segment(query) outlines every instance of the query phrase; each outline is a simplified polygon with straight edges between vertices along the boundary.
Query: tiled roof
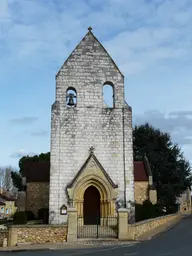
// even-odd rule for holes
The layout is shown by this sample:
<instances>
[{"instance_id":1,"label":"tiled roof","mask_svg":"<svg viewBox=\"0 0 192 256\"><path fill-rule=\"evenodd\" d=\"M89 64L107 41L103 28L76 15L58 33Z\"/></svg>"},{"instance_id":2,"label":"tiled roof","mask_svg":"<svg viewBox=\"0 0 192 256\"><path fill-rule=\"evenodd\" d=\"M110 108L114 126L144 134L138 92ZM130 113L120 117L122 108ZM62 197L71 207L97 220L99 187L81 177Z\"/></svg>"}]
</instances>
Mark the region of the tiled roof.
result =
<instances>
[{"instance_id":1,"label":"tiled roof","mask_svg":"<svg viewBox=\"0 0 192 256\"><path fill-rule=\"evenodd\" d=\"M3 201L1 200L6 201L15 201L16 199L15 198L11 196L7 196L3 194L0 194L0 201Z\"/></svg>"},{"instance_id":2,"label":"tiled roof","mask_svg":"<svg viewBox=\"0 0 192 256\"><path fill-rule=\"evenodd\" d=\"M27 183L32 182L49 182L50 178L50 163L48 162L27 162L25 165L24 172L26 177L26 181ZM139 162L134 162L134 180L137 181L148 181L148 173L146 169L145 165L143 161L137 161Z\"/></svg>"},{"instance_id":3,"label":"tiled roof","mask_svg":"<svg viewBox=\"0 0 192 256\"><path fill-rule=\"evenodd\" d=\"M48 162L31 162L29 161L25 163L24 170L24 174L26 178L26 182L49 182L50 178L50 163Z\"/></svg>"},{"instance_id":4,"label":"tiled roof","mask_svg":"<svg viewBox=\"0 0 192 256\"><path fill-rule=\"evenodd\" d=\"M137 161L139 162L134 162L134 180L137 181L148 181L148 176L147 171L146 169L143 161Z\"/></svg>"}]
</instances>

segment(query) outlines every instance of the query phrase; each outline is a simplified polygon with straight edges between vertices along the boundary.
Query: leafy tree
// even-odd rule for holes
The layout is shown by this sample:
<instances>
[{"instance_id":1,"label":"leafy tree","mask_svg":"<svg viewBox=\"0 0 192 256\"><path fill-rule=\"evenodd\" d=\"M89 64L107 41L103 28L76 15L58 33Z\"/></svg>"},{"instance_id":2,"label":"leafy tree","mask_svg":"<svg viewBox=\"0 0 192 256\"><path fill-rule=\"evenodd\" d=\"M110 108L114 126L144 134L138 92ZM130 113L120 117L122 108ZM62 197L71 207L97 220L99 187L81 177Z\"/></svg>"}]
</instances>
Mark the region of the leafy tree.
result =
<instances>
[{"instance_id":1,"label":"leafy tree","mask_svg":"<svg viewBox=\"0 0 192 256\"><path fill-rule=\"evenodd\" d=\"M11 172L11 176L14 186L20 191L25 190L25 188L22 184L22 178L24 174L24 166L26 162L26 161L37 162L42 162L40 161L49 162L50 160L50 152L46 152L48 153L41 153L40 155L30 156L26 156L22 157L19 161L19 172L13 171Z\"/></svg>"},{"instance_id":2,"label":"leafy tree","mask_svg":"<svg viewBox=\"0 0 192 256\"><path fill-rule=\"evenodd\" d=\"M192 184L191 168L189 163L184 157L179 146L171 141L171 136L167 133L162 132L147 123L143 125L137 126L136 125L133 131L133 140L134 160L142 160L145 154L146 154L149 160L153 176L154 185L157 189L158 201L162 204L168 207L175 204L177 198L189 185L189 188Z\"/></svg>"},{"instance_id":3,"label":"leafy tree","mask_svg":"<svg viewBox=\"0 0 192 256\"><path fill-rule=\"evenodd\" d=\"M13 171L12 170L11 175L12 181L14 186L19 190L17 191L22 191L24 190L24 186L22 184L22 175L19 173L21 172Z\"/></svg>"}]
</instances>

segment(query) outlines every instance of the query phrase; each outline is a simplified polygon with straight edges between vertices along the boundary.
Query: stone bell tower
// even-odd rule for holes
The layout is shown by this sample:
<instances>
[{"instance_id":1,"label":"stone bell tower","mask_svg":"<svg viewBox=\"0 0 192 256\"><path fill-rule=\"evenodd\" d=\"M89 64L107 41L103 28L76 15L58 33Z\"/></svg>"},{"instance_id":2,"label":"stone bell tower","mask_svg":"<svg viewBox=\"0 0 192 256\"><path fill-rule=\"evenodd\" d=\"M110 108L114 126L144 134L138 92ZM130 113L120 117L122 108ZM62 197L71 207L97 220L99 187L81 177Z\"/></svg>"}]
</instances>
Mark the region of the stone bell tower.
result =
<instances>
[{"instance_id":1,"label":"stone bell tower","mask_svg":"<svg viewBox=\"0 0 192 256\"><path fill-rule=\"evenodd\" d=\"M51 158L50 181L50 194L49 199L50 223L55 224L60 224L67 221L67 215L62 215L60 210L63 205L67 207L75 207L78 211L78 216L84 216L84 222L88 224L94 224L94 216L112 216L116 214L117 200L124 203L130 201L134 201L133 153L132 138L132 113L131 109L125 101L124 96L124 77L105 49L93 34L90 27L87 33L68 58L59 71L56 76L56 98L55 102L52 106L51 119ZM103 88L106 84L111 86L113 91L113 105L109 108L105 103L103 97Z\"/></svg>"}]
</instances>

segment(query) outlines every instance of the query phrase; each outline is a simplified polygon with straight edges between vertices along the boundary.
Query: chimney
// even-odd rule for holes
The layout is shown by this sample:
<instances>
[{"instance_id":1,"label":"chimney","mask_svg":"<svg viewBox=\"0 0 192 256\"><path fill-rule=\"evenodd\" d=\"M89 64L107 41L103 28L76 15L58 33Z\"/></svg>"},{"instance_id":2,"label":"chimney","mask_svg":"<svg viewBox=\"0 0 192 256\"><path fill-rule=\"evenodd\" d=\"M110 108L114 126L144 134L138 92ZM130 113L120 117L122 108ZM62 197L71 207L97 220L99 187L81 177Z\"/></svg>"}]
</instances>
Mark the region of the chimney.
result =
<instances>
[{"instance_id":1,"label":"chimney","mask_svg":"<svg viewBox=\"0 0 192 256\"><path fill-rule=\"evenodd\" d=\"M3 191L2 195L3 195L9 198L10 194L8 190L3 189Z\"/></svg>"}]
</instances>

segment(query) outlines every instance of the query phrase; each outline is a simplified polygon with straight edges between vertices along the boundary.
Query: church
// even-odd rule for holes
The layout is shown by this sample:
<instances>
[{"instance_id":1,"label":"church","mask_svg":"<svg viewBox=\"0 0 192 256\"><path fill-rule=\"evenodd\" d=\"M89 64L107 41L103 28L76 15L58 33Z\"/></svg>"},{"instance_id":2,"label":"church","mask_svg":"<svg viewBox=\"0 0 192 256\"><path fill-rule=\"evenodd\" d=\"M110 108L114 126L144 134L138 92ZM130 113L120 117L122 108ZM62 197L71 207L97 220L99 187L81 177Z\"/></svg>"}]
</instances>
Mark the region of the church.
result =
<instances>
[{"instance_id":1,"label":"church","mask_svg":"<svg viewBox=\"0 0 192 256\"><path fill-rule=\"evenodd\" d=\"M132 122L132 109L125 100L124 89L124 76L108 53L92 32L92 28L88 28L88 32L69 56L60 69L56 76L56 97L51 109L51 136L50 163L33 163L37 166L26 167L26 209L36 211L39 206L37 202L45 207L49 208L49 224L61 224L67 222L67 209L76 207L78 215L82 217L85 225L92 225L96 223L96 219L117 215L117 207L128 208L129 212L129 223L134 223L134 206L131 202L135 202L135 177L140 177L134 173L135 166L133 159ZM144 195L150 192L150 197L154 199L156 191L152 185L152 181L149 164L145 165L148 169L148 177L144 174L144 178L143 182L147 182L143 194L142 189L139 193ZM106 85L111 86L113 93L113 106L107 106L104 100L103 90ZM145 172L144 168L140 162L141 169L140 174ZM42 189L38 191L39 182ZM31 184L37 184L34 186L28 186ZM32 188L36 188L36 193Z\"/></svg>"},{"instance_id":2,"label":"church","mask_svg":"<svg viewBox=\"0 0 192 256\"><path fill-rule=\"evenodd\" d=\"M60 69L56 76L56 99L52 106L51 123L51 144L49 209L50 213L54 211L54 217L51 223L58 224L66 221L66 215L60 215L60 207L65 204L68 207L75 207L78 211L78 215L83 215L88 220L92 215L92 222L98 214L111 216L115 214L115 203L118 197L124 201L134 201L133 155L132 136L132 112L130 106L125 102L124 93L124 77L120 70L104 48L94 35L90 27L88 32L71 54ZM103 87L106 85L111 85L113 92L113 104L112 108L108 108L105 103L103 97Z\"/></svg>"}]
</instances>

